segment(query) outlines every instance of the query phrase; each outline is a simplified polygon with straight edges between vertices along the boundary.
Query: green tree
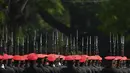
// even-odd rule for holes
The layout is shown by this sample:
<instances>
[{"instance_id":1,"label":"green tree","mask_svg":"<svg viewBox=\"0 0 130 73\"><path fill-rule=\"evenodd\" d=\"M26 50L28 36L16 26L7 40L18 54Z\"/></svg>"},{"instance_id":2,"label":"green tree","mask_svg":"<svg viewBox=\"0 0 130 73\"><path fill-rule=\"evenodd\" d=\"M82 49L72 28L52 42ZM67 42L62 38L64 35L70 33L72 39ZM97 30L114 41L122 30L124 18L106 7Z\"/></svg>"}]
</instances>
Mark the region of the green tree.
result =
<instances>
[{"instance_id":1,"label":"green tree","mask_svg":"<svg viewBox=\"0 0 130 73\"><path fill-rule=\"evenodd\" d=\"M100 26L104 26L102 28L103 30L107 30L109 33L111 31L117 33L125 33L128 29L129 31L130 25L129 26L130 22L130 20L129 22L130 18L130 13L129 15L130 9L129 11L130 6L129 5L130 1L128 0L124 1L122 0L118 0L112 1L114 0L110 0L106 2L102 2L101 4L101 8L102 7L100 11L99 16L102 22L102 25Z\"/></svg>"},{"instance_id":2,"label":"green tree","mask_svg":"<svg viewBox=\"0 0 130 73\"><path fill-rule=\"evenodd\" d=\"M99 5L101 5L101 9L98 16L99 16L100 19L102 23L103 24L99 26L99 30L100 28L103 32L107 33L111 32L115 33L122 34L126 35L126 38L128 42L130 39L129 30L130 32L130 12L129 8L130 10L130 4L129 6L130 1L128 0L125 1L121 0L116 0L112 1L114 0L110 0L106 2L103 2Z\"/></svg>"},{"instance_id":3,"label":"green tree","mask_svg":"<svg viewBox=\"0 0 130 73\"><path fill-rule=\"evenodd\" d=\"M27 27L34 28L35 26L39 26L38 23L39 23L39 19L43 20L51 26L57 29L65 34L69 35L71 33L75 34L77 28L78 29L82 31L80 32L89 31L91 32L93 26L97 25L96 21L97 19L96 15L95 15L98 9L98 3L91 2L84 0L83 1L81 0L67 1L69 0L63 1L65 0L30 0L32 1L26 0L21 0L15 1L11 0L7 0L4 2L5 8L4 12L6 16L6 21L5 21L9 28L11 27L11 29L9 30L15 31L18 29L16 28L22 27L24 29L23 27L29 28ZM92 25L91 27L89 26ZM70 32L71 31L73 32Z\"/></svg>"}]
</instances>

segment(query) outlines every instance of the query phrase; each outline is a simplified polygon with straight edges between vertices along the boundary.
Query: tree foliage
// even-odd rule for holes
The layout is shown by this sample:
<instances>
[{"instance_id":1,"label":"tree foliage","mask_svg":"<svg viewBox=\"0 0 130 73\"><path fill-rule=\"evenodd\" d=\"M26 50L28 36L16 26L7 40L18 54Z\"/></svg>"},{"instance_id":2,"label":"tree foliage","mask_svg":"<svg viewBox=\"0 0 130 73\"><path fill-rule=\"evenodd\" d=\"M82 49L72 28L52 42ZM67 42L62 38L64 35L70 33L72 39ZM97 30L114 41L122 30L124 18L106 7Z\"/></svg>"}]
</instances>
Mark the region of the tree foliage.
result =
<instances>
[{"instance_id":1,"label":"tree foliage","mask_svg":"<svg viewBox=\"0 0 130 73\"><path fill-rule=\"evenodd\" d=\"M38 29L40 28L41 30L48 29L53 29L49 26L51 26L58 29L59 30L64 33L71 31L72 31L72 25L80 27L81 26L86 26L83 28L87 28L88 30L86 31L90 31L90 27L88 26L89 22L92 22L92 23L89 24L92 25L93 22L88 20L94 20L99 19L97 18L95 19L96 15L98 16L101 22L102 22L100 26L99 27L101 30L108 33L108 32L121 33L121 34L126 32L128 31L130 27L129 22L130 24L129 11L130 13L129 6L130 1L128 0L125 1L121 0L112 0L100 2L96 4L96 2L91 3L90 0L30 0L8 0L2 1L4 0L0 0L1 6L0 18L0 22L3 24L5 24L10 28L12 28L9 30L16 29L13 31L19 30L20 27L24 32L25 30L23 29L27 29L29 28L33 30ZM97 28L97 25L93 25L92 28L94 27L94 29ZM98 14L95 12L99 11L99 13ZM98 7L99 5L100 9ZM66 31L66 32L64 31L65 29ZM80 18L77 18L78 17ZM89 18L91 19L88 19ZM60 27L62 28L59 28Z\"/></svg>"},{"instance_id":2,"label":"tree foliage","mask_svg":"<svg viewBox=\"0 0 130 73\"><path fill-rule=\"evenodd\" d=\"M106 2L102 2L101 4L101 8L102 7L99 14L99 18L100 18L102 22L101 29L104 31L118 33L122 34L128 31L130 27L129 23L130 25L130 13L129 15L130 9L129 11L130 7L129 5L130 1L128 0L125 1L121 0L110 0Z\"/></svg>"}]
</instances>

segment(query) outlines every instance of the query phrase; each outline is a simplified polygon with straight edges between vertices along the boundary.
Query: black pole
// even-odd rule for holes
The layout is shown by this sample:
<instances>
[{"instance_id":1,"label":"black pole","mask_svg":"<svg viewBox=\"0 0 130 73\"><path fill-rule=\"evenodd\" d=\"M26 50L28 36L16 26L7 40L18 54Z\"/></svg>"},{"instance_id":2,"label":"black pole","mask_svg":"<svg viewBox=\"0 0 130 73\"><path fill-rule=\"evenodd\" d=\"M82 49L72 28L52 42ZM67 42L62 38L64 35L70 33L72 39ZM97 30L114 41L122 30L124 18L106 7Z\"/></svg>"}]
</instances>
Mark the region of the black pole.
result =
<instances>
[{"instance_id":1,"label":"black pole","mask_svg":"<svg viewBox=\"0 0 130 73\"><path fill-rule=\"evenodd\" d=\"M25 44L25 38L23 36L22 41L22 49L21 47L22 51L22 55L24 55L25 51L24 52L25 46L24 48Z\"/></svg>"},{"instance_id":2,"label":"black pole","mask_svg":"<svg viewBox=\"0 0 130 73\"><path fill-rule=\"evenodd\" d=\"M4 28L3 26L2 38L2 46L1 44L2 48L1 49L3 55L4 51L4 31L5 33Z\"/></svg>"},{"instance_id":3,"label":"black pole","mask_svg":"<svg viewBox=\"0 0 130 73\"><path fill-rule=\"evenodd\" d=\"M75 45L76 41L75 40L75 36L73 39L73 51L75 55L76 53L76 49Z\"/></svg>"},{"instance_id":4,"label":"black pole","mask_svg":"<svg viewBox=\"0 0 130 73\"><path fill-rule=\"evenodd\" d=\"M36 53L36 34L37 36L36 31L35 29L34 33L33 44L33 48L34 46L33 51L34 52Z\"/></svg>"},{"instance_id":5,"label":"black pole","mask_svg":"<svg viewBox=\"0 0 130 73\"><path fill-rule=\"evenodd\" d=\"M98 36L96 36L96 42L95 40L96 50L96 55L99 55L99 51L98 44Z\"/></svg>"},{"instance_id":6,"label":"black pole","mask_svg":"<svg viewBox=\"0 0 130 73\"><path fill-rule=\"evenodd\" d=\"M110 54L108 55L112 55L112 41L111 36L112 38L111 33L110 31L110 48L109 52Z\"/></svg>"},{"instance_id":7,"label":"black pole","mask_svg":"<svg viewBox=\"0 0 130 73\"><path fill-rule=\"evenodd\" d=\"M89 42L89 46L90 44L89 49L89 55L91 56L92 55L91 52L91 35L89 39L90 39Z\"/></svg>"},{"instance_id":8,"label":"black pole","mask_svg":"<svg viewBox=\"0 0 130 73\"><path fill-rule=\"evenodd\" d=\"M4 49L4 53L7 53L7 48L8 36L8 31L6 26L5 31L6 31L5 34L5 40ZM8 53L10 54L10 49Z\"/></svg>"},{"instance_id":9,"label":"black pole","mask_svg":"<svg viewBox=\"0 0 130 73\"><path fill-rule=\"evenodd\" d=\"M89 54L88 51L89 46L88 48L89 44L89 37L87 36L86 48L86 54L88 55Z\"/></svg>"},{"instance_id":10,"label":"black pole","mask_svg":"<svg viewBox=\"0 0 130 73\"><path fill-rule=\"evenodd\" d=\"M11 54L16 54L13 52L14 46L14 39L13 32L11 32L11 37L10 35L11 39L11 41L10 39L11 43L10 48L9 47L10 53Z\"/></svg>"},{"instance_id":11,"label":"black pole","mask_svg":"<svg viewBox=\"0 0 130 73\"><path fill-rule=\"evenodd\" d=\"M28 33L27 38L27 54L29 53L29 49L30 47L29 48L30 43L29 38L30 40L29 35Z\"/></svg>"},{"instance_id":12,"label":"black pole","mask_svg":"<svg viewBox=\"0 0 130 73\"><path fill-rule=\"evenodd\" d=\"M61 43L60 53L63 54L63 50L64 42L64 34L62 33L61 41L62 45Z\"/></svg>"},{"instance_id":13,"label":"black pole","mask_svg":"<svg viewBox=\"0 0 130 73\"><path fill-rule=\"evenodd\" d=\"M76 49L78 55L78 47L79 49L78 44L78 29L76 33L77 34L76 39Z\"/></svg>"},{"instance_id":14,"label":"black pole","mask_svg":"<svg viewBox=\"0 0 130 73\"><path fill-rule=\"evenodd\" d=\"M0 53L2 56L3 52L3 44L4 34L3 36L4 32L3 27L2 26L2 31L1 35L2 33L0 40Z\"/></svg>"},{"instance_id":15,"label":"black pole","mask_svg":"<svg viewBox=\"0 0 130 73\"><path fill-rule=\"evenodd\" d=\"M118 33L116 38L117 50L117 55L119 55L119 42Z\"/></svg>"},{"instance_id":16,"label":"black pole","mask_svg":"<svg viewBox=\"0 0 130 73\"><path fill-rule=\"evenodd\" d=\"M56 48L57 52L56 50L57 54L60 54L59 47L59 33L57 29L56 34Z\"/></svg>"},{"instance_id":17,"label":"black pole","mask_svg":"<svg viewBox=\"0 0 130 73\"><path fill-rule=\"evenodd\" d=\"M96 55L96 36L94 36L94 51L93 55Z\"/></svg>"},{"instance_id":18,"label":"black pole","mask_svg":"<svg viewBox=\"0 0 130 73\"><path fill-rule=\"evenodd\" d=\"M69 54L68 53L68 50L69 46L68 48L69 42L68 36L66 39L66 50L65 55Z\"/></svg>"},{"instance_id":19,"label":"black pole","mask_svg":"<svg viewBox=\"0 0 130 73\"><path fill-rule=\"evenodd\" d=\"M82 37L82 54L84 54L84 37Z\"/></svg>"},{"instance_id":20,"label":"black pole","mask_svg":"<svg viewBox=\"0 0 130 73\"><path fill-rule=\"evenodd\" d=\"M73 46L72 41L73 43L72 39L72 35L70 33L70 54L73 54L72 50Z\"/></svg>"},{"instance_id":21,"label":"black pole","mask_svg":"<svg viewBox=\"0 0 130 73\"><path fill-rule=\"evenodd\" d=\"M121 49L121 56L124 56L124 49L125 37L123 36L121 36L121 46L122 44Z\"/></svg>"},{"instance_id":22,"label":"black pole","mask_svg":"<svg viewBox=\"0 0 130 73\"><path fill-rule=\"evenodd\" d=\"M3 39L1 37L0 42L0 53L2 56L3 53L3 49L2 51L3 45L3 40L2 42Z\"/></svg>"},{"instance_id":23,"label":"black pole","mask_svg":"<svg viewBox=\"0 0 130 73\"><path fill-rule=\"evenodd\" d=\"M46 55L48 53L47 49L48 51L48 33L46 31L46 43L45 41L46 45L45 51Z\"/></svg>"},{"instance_id":24,"label":"black pole","mask_svg":"<svg viewBox=\"0 0 130 73\"><path fill-rule=\"evenodd\" d=\"M42 49L43 45L42 40L43 42L42 37L42 33L40 36L40 48L39 53L43 53L42 52L43 47Z\"/></svg>"},{"instance_id":25,"label":"black pole","mask_svg":"<svg viewBox=\"0 0 130 73\"><path fill-rule=\"evenodd\" d=\"M54 31L52 33L52 52L55 53L54 49L55 51L55 43L54 45L55 42Z\"/></svg>"},{"instance_id":26,"label":"black pole","mask_svg":"<svg viewBox=\"0 0 130 73\"><path fill-rule=\"evenodd\" d=\"M116 45L116 39L114 33L113 35L113 54L115 57Z\"/></svg>"},{"instance_id":27,"label":"black pole","mask_svg":"<svg viewBox=\"0 0 130 73\"><path fill-rule=\"evenodd\" d=\"M38 42L36 40L36 53L40 53L39 50L38 46Z\"/></svg>"},{"instance_id":28,"label":"black pole","mask_svg":"<svg viewBox=\"0 0 130 73\"><path fill-rule=\"evenodd\" d=\"M57 40L56 42L57 38L56 35L54 35L55 38L54 39L55 49L54 47L54 52L56 55L57 43L56 44Z\"/></svg>"},{"instance_id":29,"label":"black pole","mask_svg":"<svg viewBox=\"0 0 130 73\"><path fill-rule=\"evenodd\" d=\"M19 55L19 37L17 37L17 44L16 51L16 55Z\"/></svg>"}]
</instances>

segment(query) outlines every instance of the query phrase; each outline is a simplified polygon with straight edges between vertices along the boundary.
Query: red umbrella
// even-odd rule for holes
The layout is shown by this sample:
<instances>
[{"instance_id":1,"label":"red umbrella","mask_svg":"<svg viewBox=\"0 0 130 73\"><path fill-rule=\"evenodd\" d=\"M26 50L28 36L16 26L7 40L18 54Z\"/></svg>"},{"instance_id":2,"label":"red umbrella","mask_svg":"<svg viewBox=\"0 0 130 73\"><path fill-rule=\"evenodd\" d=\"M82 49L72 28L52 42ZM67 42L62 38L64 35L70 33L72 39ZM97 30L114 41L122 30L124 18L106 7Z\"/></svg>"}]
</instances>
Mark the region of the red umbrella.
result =
<instances>
[{"instance_id":1,"label":"red umbrella","mask_svg":"<svg viewBox=\"0 0 130 73\"><path fill-rule=\"evenodd\" d=\"M117 56L117 58L116 56L114 60L121 60L123 58L121 56Z\"/></svg>"},{"instance_id":2,"label":"red umbrella","mask_svg":"<svg viewBox=\"0 0 130 73\"><path fill-rule=\"evenodd\" d=\"M86 61L86 56L81 56L80 63L81 61L81 63Z\"/></svg>"},{"instance_id":3,"label":"red umbrella","mask_svg":"<svg viewBox=\"0 0 130 73\"><path fill-rule=\"evenodd\" d=\"M56 59L57 58L53 55L49 55L47 58L49 61L54 62Z\"/></svg>"},{"instance_id":4,"label":"red umbrella","mask_svg":"<svg viewBox=\"0 0 130 73\"><path fill-rule=\"evenodd\" d=\"M23 56L19 56L21 57L20 61L23 61L27 59Z\"/></svg>"},{"instance_id":5,"label":"red umbrella","mask_svg":"<svg viewBox=\"0 0 130 73\"><path fill-rule=\"evenodd\" d=\"M8 54L4 54L3 56L3 60L8 60L9 57Z\"/></svg>"},{"instance_id":6,"label":"red umbrella","mask_svg":"<svg viewBox=\"0 0 130 73\"><path fill-rule=\"evenodd\" d=\"M38 58L43 58L47 56L48 55L38 54L37 53Z\"/></svg>"},{"instance_id":7,"label":"red umbrella","mask_svg":"<svg viewBox=\"0 0 130 73\"><path fill-rule=\"evenodd\" d=\"M115 58L115 56L106 56L105 59L108 60L114 60Z\"/></svg>"},{"instance_id":8,"label":"red umbrella","mask_svg":"<svg viewBox=\"0 0 130 73\"><path fill-rule=\"evenodd\" d=\"M81 58L81 56L79 55L73 55L74 59L76 60L80 60Z\"/></svg>"},{"instance_id":9,"label":"red umbrella","mask_svg":"<svg viewBox=\"0 0 130 73\"><path fill-rule=\"evenodd\" d=\"M28 60L37 60L38 58L38 56L34 53L32 53L27 56Z\"/></svg>"},{"instance_id":10,"label":"red umbrella","mask_svg":"<svg viewBox=\"0 0 130 73\"><path fill-rule=\"evenodd\" d=\"M12 55L8 55L8 59L12 59L14 57Z\"/></svg>"},{"instance_id":11,"label":"red umbrella","mask_svg":"<svg viewBox=\"0 0 130 73\"><path fill-rule=\"evenodd\" d=\"M121 60L125 60L124 61L128 59L128 58L124 56L124 58L123 56Z\"/></svg>"},{"instance_id":12,"label":"red umbrella","mask_svg":"<svg viewBox=\"0 0 130 73\"><path fill-rule=\"evenodd\" d=\"M3 58L2 54L1 56L0 54L0 60L4 59Z\"/></svg>"},{"instance_id":13,"label":"red umbrella","mask_svg":"<svg viewBox=\"0 0 130 73\"><path fill-rule=\"evenodd\" d=\"M27 56L29 55L27 55L22 56L26 59L24 60L28 60Z\"/></svg>"},{"instance_id":14,"label":"red umbrella","mask_svg":"<svg viewBox=\"0 0 130 73\"><path fill-rule=\"evenodd\" d=\"M65 56L65 60L67 61L71 61L75 59L74 58L73 56Z\"/></svg>"},{"instance_id":15,"label":"red umbrella","mask_svg":"<svg viewBox=\"0 0 130 73\"><path fill-rule=\"evenodd\" d=\"M13 60L20 61L21 60L21 56L19 55L15 55L13 58Z\"/></svg>"}]
</instances>

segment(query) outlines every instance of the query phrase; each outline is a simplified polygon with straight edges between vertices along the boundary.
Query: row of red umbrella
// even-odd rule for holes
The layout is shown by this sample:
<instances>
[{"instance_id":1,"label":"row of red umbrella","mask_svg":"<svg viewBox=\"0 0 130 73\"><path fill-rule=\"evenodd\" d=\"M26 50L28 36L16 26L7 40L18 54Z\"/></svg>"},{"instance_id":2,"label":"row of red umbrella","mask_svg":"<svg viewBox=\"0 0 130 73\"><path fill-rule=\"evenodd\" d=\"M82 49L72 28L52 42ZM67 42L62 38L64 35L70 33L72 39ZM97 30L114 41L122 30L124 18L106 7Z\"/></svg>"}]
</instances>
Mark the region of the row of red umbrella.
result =
<instances>
[{"instance_id":1,"label":"row of red umbrella","mask_svg":"<svg viewBox=\"0 0 130 73\"><path fill-rule=\"evenodd\" d=\"M91 56L85 55L68 55L68 56L53 54L47 54L49 55L45 54L41 54L31 53L30 54L24 55L23 56L19 55L13 55L15 56L6 54L3 55L0 55L0 59L2 60L6 60L11 59L20 61L29 60L37 60L39 58L43 58L48 57L46 58L50 61L54 61L58 58L62 58L62 59L67 61L72 60L79 60L81 62L85 62L87 60L97 60L101 61L102 59L103 58L98 55ZM115 56L106 56L105 59L108 60L127 60L127 57Z\"/></svg>"},{"instance_id":2,"label":"row of red umbrella","mask_svg":"<svg viewBox=\"0 0 130 73\"><path fill-rule=\"evenodd\" d=\"M105 59L108 60L128 60L128 59L125 55L124 57L120 56L106 56Z\"/></svg>"}]
</instances>

